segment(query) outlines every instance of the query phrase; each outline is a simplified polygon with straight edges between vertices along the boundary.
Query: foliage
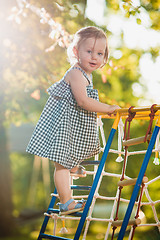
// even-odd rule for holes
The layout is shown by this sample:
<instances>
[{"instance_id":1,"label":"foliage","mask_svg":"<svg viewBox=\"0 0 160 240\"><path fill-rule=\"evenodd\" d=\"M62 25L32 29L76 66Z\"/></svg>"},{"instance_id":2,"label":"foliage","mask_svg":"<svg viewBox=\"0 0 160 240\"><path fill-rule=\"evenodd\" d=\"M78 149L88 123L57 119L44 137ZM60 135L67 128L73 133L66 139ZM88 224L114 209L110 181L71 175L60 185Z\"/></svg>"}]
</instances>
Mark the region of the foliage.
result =
<instances>
[{"instance_id":1,"label":"foliage","mask_svg":"<svg viewBox=\"0 0 160 240\"><path fill-rule=\"evenodd\" d=\"M67 62L66 51L74 33L81 27L88 25L96 25L84 16L87 1L47 1L30 1L32 2L24 1L6 1L4 5L4 11L7 7L7 19L4 25L10 32L5 31L2 37L2 45L3 69L2 73L3 77L3 89L5 93L6 107L5 115L7 121L19 123L30 120L34 121L36 111L40 112L46 99L45 90L53 83L61 78L66 70L70 66ZM139 70L139 60L144 51L136 49L129 49L125 47L122 33L120 41L120 46L115 49L111 49L109 62L99 73L95 78L95 86L100 90L100 100L108 103L117 102L123 107L131 105L136 105L138 98L133 95L132 87L135 82L139 82L140 75ZM152 22L151 28L158 30L160 29L157 19L159 18L159 1L142 1L137 6L131 1L118 1L106 1L107 9L109 13L117 13L121 12L127 19L131 16L136 18L138 23L141 24L140 13L144 10L147 12ZM158 55L158 47L150 49L151 54L155 59ZM121 57L116 59L113 53L117 51L121 52ZM114 35L109 30L107 36ZM107 31L107 26L103 26L103 30Z\"/></svg>"},{"instance_id":2,"label":"foliage","mask_svg":"<svg viewBox=\"0 0 160 240\"><path fill-rule=\"evenodd\" d=\"M66 59L66 48L71 40L71 35L82 26L90 24L95 24L84 18L85 5L85 1L78 2L67 1L59 3L55 1L43 1L27 3L27 1L17 1L18 5L12 2L12 11L7 19L11 20L5 22L7 28L11 30L8 36L4 36L3 42L4 48L3 52L4 62L3 75L4 89L7 106L6 107L6 119L17 122L31 119L33 122L34 114L29 114L30 112L34 113L39 106L42 106L41 95L43 96L45 90L54 82L60 79L69 65ZM112 57L108 65L102 70L101 75L108 80L106 84L95 79L97 87L104 84L107 90L104 94L103 101L110 102L111 95L116 102L120 102L124 107L126 102L131 104L132 102L136 104L136 99L132 93L132 86L133 82L138 81L138 63L140 55L137 51L126 49L122 47L118 50L122 51L123 58L117 60ZM136 58L131 56L137 56ZM36 97L34 93L37 93ZM108 101L104 100L108 98Z\"/></svg>"},{"instance_id":3,"label":"foliage","mask_svg":"<svg viewBox=\"0 0 160 240\"><path fill-rule=\"evenodd\" d=\"M153 1L155 0L141 0L137 2L130 0L124 0L120 1L116 0L112 1L111 0L107 0L106 2L107 6L117 12L121 9L123 9L124 13L126 18L129 18L131 16L135 16L138 24L141 24L142 20L140 14L143 10L145 10L149 17L151 21L151 25L150 27L156 30L160 30L160 11L159 13L160 6L160 2L159 0Z\"/></svg>"}]
</instances>

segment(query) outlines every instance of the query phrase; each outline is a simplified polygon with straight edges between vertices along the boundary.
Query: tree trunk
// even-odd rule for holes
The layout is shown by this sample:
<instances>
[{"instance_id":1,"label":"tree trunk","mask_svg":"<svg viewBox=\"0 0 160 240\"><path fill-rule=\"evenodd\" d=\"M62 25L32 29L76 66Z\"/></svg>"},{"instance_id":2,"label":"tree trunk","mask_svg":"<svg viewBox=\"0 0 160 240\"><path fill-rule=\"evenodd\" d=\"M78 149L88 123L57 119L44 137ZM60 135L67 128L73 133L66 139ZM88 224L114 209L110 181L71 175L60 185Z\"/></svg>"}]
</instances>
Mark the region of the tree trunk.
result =
<instances>
[{"instance_id":1,"label":"tree trunk","mask_svg":"<svg viewBox=\"0 0 160 240\"><path fill-rule=\"evenodd\" d=\"M5 129L3 126L2 122L0 122L0 213L1 217L0 224L0 237L3 236L7 236L11 234L13 227L13 219L12 212L13 208L12 201L11 180L11 173L9 156L7 146L6 130ZM3 113L1 112L0 112L1 115Z\"/></svg>"}]
</instances>

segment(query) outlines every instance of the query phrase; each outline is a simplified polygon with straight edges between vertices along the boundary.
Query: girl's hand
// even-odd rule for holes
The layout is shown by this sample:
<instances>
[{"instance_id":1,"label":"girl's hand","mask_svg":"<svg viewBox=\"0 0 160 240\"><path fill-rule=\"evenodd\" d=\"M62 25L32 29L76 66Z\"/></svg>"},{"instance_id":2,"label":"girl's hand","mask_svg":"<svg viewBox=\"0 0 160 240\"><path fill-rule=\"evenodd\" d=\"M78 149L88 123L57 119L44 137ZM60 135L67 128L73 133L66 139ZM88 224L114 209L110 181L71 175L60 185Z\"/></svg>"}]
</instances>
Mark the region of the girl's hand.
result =
<instances>
[{"instance_id":1,"label":"girl's hand","mask_svg":"<svg viewBox=\"0 0 160 240\"><path fill-rule=\"evenodd\" d=\"M110 105L110 109L108 113L109 116L111 116L111 114L114 114L115 116L116 112L115 111L121 108L117 105Z\"/></svg>"}]
</instances>

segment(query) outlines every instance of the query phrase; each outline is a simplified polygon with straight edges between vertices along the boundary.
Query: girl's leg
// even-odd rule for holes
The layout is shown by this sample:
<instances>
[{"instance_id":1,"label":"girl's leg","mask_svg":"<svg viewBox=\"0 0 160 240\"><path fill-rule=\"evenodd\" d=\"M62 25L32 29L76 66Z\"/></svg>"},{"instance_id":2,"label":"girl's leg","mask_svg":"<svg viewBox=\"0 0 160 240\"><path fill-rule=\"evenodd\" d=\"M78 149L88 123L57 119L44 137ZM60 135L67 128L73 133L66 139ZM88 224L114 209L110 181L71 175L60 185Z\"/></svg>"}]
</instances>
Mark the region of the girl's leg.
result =
<instances>
[{"instance_id":1,"label":"girl's leg","mask_svg":"<svg viewBox=\"0 0 160 240\"><path fill-rule=\"evenodd\" d=\"M68 200L72 198L72 192L70 186L70 172L69 170L65 168L61 165L55 162L54 181L58 193L60 198L60 202L63 204L67 202ZM76 204L76 203L74 200L68 207L69 210L74 208Z\"/></svg>"},{"instance_id":2,"label":"girl's leg","mask_svg":"<svg viewBox=\"0 0 160 240\"><path fill-rule=\"evenodd\" d=\"M72 195L70 185L70 174L69 170L65 168L61 165L55 162L55 166L54 179L55 185L57 189L60 199L61 203L63 203L63 204L68 201L68 200L72 198Z\"/></svg>"}]
</instances>

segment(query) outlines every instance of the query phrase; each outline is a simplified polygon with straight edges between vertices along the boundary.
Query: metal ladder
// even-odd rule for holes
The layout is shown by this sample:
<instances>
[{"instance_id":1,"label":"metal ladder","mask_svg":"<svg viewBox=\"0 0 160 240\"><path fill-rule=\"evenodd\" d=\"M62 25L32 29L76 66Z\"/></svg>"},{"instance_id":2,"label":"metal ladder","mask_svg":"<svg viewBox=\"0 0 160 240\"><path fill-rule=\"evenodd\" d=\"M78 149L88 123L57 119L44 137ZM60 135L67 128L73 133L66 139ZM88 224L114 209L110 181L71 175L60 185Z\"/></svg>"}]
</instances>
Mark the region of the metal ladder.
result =
<instances>
[{"instance_id":1,"label":"metal ladder","mask_svg":"<svg viewBox=\"0 0 160 240\"><path fill-rule=\"evenodd\" d=\"M73 239L75 240L79 240L85 221L91 204L101 175L104 166L114 137L117 128L121 115L121 110L120 112L118 111L114 122L107 142L100 162L95 177L93 181L92 187L87 186L83 186L90 191L83 213L76 213L76 217L77 216L81 217L74 237ZM141 185L142 183L143 177L145 173L156 139L157 136L160 129L160 116L159 116L155 127L146 153L135 185L129 204L120 230L117 240L122 240L124 236L134 205ZM66 240L70 238L67 238L50 235L45 233L46 227L50 218L47 216L45 216L39 235L37 240L48 239L62 239ZM59 213L59 209L53 209L54 203L55 205L56 198L57 197L53 196L50 203L48 208L47 213ZM54 194L57 194L57 190L55 188ZM74 189L76 189L76 186L74 186ZM79 187L81 186L77 186L77 188Z\"/></svg>"}]
</instances>

